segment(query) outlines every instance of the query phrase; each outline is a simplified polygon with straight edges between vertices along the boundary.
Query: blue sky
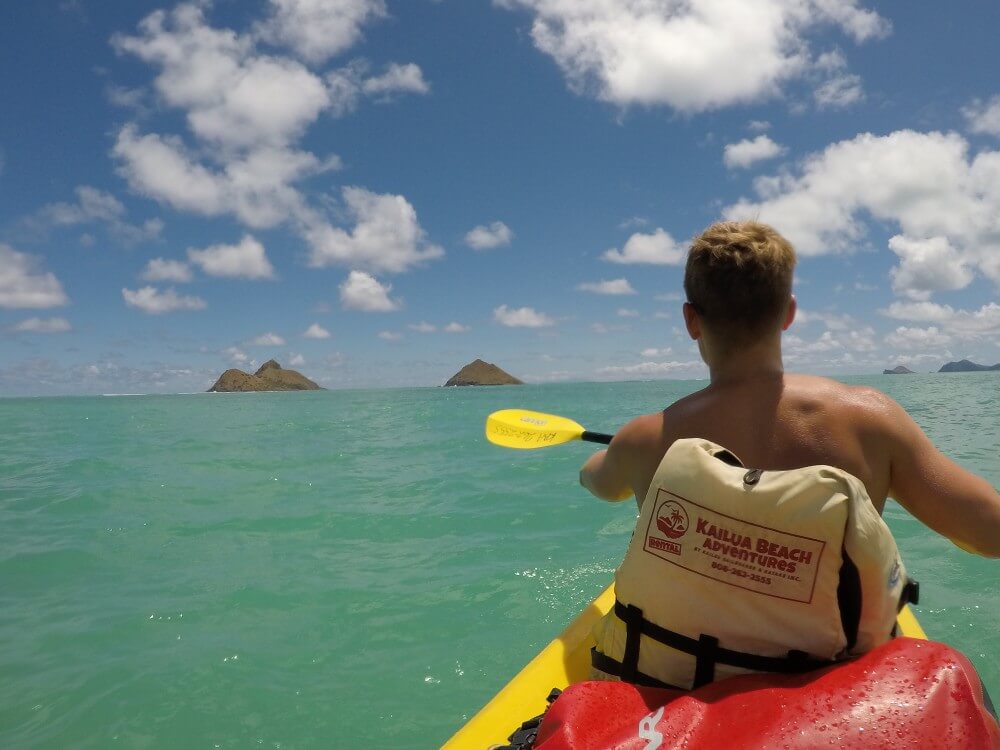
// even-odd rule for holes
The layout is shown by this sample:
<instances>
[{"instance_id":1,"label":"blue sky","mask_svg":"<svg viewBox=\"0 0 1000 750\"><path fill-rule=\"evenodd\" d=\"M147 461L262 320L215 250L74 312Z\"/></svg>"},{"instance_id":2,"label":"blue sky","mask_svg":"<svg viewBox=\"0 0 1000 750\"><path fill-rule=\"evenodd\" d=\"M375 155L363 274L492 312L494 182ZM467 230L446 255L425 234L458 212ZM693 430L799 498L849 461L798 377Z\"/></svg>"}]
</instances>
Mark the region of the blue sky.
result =
<instances>
[{"instance_id":1,"label":"blue sky","mask_svg":"<svg viewBox=\"0 0 1000 750\"><path fill-rule=\"evenodd\" d=\"M704 377L695 349L679 329L683 257L688 239L717 219L761 217L789 236L800 253L795 289L802 313L784 341L788 368L826 374L872 373L902 363L922 372L963 357L990 364L1000 361L1000 97L995 40L1000 6L978 0L948 4L809 0L275 0L162 3L131 0L40 0L4 4L0 36L0 395L200 391L228 366L251 369L272 357L332 388L441 384L463 364L480 356L531 382Z\"/></svg>"}]
</instances>

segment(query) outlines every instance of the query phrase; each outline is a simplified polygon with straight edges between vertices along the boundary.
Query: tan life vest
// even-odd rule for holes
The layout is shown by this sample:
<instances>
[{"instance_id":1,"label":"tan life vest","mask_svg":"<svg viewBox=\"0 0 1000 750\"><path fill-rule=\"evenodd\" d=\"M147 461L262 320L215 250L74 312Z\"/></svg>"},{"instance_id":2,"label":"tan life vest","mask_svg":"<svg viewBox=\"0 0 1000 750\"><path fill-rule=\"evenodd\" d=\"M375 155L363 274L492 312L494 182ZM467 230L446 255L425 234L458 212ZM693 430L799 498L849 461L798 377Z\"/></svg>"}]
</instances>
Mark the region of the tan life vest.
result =
<instances>
[{"instance_id":1,"label":"tan life vest","mask_svg":"<svg viewBox=\"0 0 1000 750\"><path fill-rule=\"evenodd\" d=\"M897 612L906 601L916 601L917 585L908 581L892 534L874 507L862 482L843 470L824 465L784 471L747 470L731 452L705 439L682 439L671 445L654 475L625 558L615 574L617 605L595 628L594 668L632 683L690 688L732 675L759 672L804 672L869 650L893 637Z\"/></svg>"}]
</instances>

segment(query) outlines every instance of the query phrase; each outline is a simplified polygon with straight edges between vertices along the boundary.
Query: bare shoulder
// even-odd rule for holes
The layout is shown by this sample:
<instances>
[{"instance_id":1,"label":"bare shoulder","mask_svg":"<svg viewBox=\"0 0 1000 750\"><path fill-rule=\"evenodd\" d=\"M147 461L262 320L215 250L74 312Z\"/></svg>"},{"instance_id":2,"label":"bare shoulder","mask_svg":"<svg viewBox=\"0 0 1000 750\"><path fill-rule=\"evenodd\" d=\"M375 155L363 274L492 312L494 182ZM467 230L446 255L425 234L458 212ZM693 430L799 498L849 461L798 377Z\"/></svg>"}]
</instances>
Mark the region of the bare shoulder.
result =
<instances>
[{"instance_id":1,"label":"bare shoulder","mask_svg":"<svg viewBox=\"0 0 1000 750\"><path fill-rule=\"evenodd\" d=\"M660 441L663 430L665 411L641 415L634 418L619 429L614 438L614 444L632 450Z\"/></svg>"},{"instance_id":2,"label":"bare shoulder","mask_svg":"<svg viewBox=\"0 0 1000 750\"><path fill-rule=\"evenodd\" d=\"M870 418L878 419L891 416L894 411L902 409L894 400L878 389L868 386L849 385L827 378L811 375L789 374L785 379L787 395L799 402L816 407L847 412L854 418Z\"/></svg>"},{"instance_id":3,"label":"bare shoulder","mask_svg":"<svg viewBox=\"0 0 1000 750\"><path fill-rule=\"evenodd\" d=\"M622 430L626 437L635 447L650 446L662 447L661 453L672 443L674 438L683 435L688 422L699 415L711 399L708 388L681 397L661 411L639 416L630 421Z\"/></svg>"}]
</instances>

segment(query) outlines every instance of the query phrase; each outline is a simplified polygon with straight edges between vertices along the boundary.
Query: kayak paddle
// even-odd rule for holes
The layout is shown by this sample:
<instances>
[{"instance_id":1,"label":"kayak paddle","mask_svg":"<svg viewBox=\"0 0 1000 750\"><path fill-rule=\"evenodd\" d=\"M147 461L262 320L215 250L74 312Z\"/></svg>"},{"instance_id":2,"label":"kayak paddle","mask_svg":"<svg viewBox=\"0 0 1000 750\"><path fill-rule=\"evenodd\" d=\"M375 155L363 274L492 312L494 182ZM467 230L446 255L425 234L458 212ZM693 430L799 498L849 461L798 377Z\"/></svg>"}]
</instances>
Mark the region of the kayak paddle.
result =
<instances>
[{"instance_id":1,"label":"kayak paddle","mask_svg":"<svg viewBox=\"0 0 1000 750\"><path fill-rule=\"evenodd\" d=\"M521 409L505 409L490 414L486 420L485 431L486 438L492 443L505 447L519 449L534 449L556 445L579 439L585 441L606 444L610 443L612 435L587 431L579 424L565 417Z\"/></svg>"}]
</instances>

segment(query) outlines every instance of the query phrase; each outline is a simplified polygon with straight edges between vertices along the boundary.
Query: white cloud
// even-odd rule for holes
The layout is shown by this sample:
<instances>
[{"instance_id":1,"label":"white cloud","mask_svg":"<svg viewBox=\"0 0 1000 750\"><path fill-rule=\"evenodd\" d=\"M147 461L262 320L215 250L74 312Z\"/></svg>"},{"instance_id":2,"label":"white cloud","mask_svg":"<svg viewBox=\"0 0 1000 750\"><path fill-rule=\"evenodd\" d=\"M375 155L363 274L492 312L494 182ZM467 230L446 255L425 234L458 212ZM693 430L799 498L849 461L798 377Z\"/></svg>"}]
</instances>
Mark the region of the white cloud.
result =
<instances>
[{"instance_id":1,"label":"white cloud","mask_svg":"<svg viewBox=\"0 0 1000 750\"><path fill-rule=\"evenodd\" d=\"M962 113L966 118L970 132L975 133L992 135L1000 137L1000 95L996 95L986 102L976 98L966 107L962 108Z\"/></svg>"},{"instance_id":2,"label":"white cloud","mask_svg":"<svg viewBox=\"0 0 1000 750\"><path fill-rule=\"evenodd\" d=\"M597 282L585 282L578 285L577 290L584 291L605 295L632 295L637 293L625 278L610 280L604 280Z\"/></svg>"},{"instance_id":3,"label":"white cloud","mask_svg":"<svg viewBox=\"0 0 1000 750\"><path fill-rule=\"evenodd\" d=\"M389 297L392 287L388 284L383 285L370 274L360 271L351 271L348 277L339 287L341 301L344 308L370 312L389 312L399 309L400 302Z\"/></svg>"},{"instance_id":4,"label":"white cloud","mask_svg":"<svg viewBox=\"0 0 1000 750\"><path fill-rule=\"evenodd\" d=\"M309 214L304 197L292 186L298 180L341 166L337 156L323 159L291 147L333 102L326 83L295 60L257 53L255 37L209 26L204 17L208 3L182 3L171 12L155 11L141 22L137 36L117 35L112 41L118 51L130 53L160 69L153 85L166 105L185 111L190 130L204 148L193 152L178 137L139 133L134 123L122 128L112 151L121 172L135 191L181 210L209 216L232 214L249 227L268 228L291 219L303 220ZM327 0L296 2L276 6L275 29L286 27L276 19L315 17L313 30L346 21L352 11L345 5L337 11Z\"/></svg>"},{"instance_id":5,"label":"white cloud","mask_svg":"<svg viewBox=\"0 0 1000 750\"><path fill-rule=\"evenodd\" d=\"M690 373L703 369L705 365L700 361L645 362L632 365L603 367L598 370L598 374L608 376L654 376L675 374L679 372Z\"/></svg>"},{"instance_id":6,"label":"white cloud","mask_svg":"<svg viewBox=\"0 0 1000 750\"><path fill-rule=\"evenodd\" d=\"M784 147L778 144L766 135L760 135L752 139L745 139L735 143L727 144L724 148L723 160L726 167L731 168L737 167L742 168L748 167L755 163L782 155L788 150Z\"/></svg>"},{"instance_id":7,"label":"white cloud","mask_svg":"<svg viewBox=\"0 0 1000 750\"><path fill-rule=\"evenodd\" d=\"M887 309L880 311L889 317L902 320L915 321L945 321L954 315L953 307L926 301L920 302L893 302Z\"/></svg>"},{"instance_id":8,"label":"white cloud","mask_svg":"<svg viewBox=\"0 0 1000 750\"><path fill-rule=\"evenodd\" d=\"M889 247L900 259L900 263L890 271L894 291L914 299L927 299L933 291L954 290L964 288L972 281L973 274L960 254L945 237L934 237L918 240L896 235L889 240Z\"/></svg>"},{"instance_id":9,"label":"white cloud","mask_svg":"<svg viewBox=\"0 0 1000 750\"><path fill-rule=\"evenodd\" d=\"M237 347L233 346L228 348L222 353L234 364L238 364L238 365L246 363L249 359L247 354Z\"/></svg>"},{"instance_id":10,"label":"white cloud","mask_svg":"<svg viewBox=\"0 0 1000 750\"><path fill-rule=\"evenodd\" d=\"M409 329L419 333L427 334L436 332L437 327L425 321L420 322L415 324L410 324L407 326Z\"/></svg>"},{"instance_id":11,"label":"white cloud","mask_svg":"<svg viewBox=\"0 0 1000 750\"><path fill-rule=\"evenodd\" d=\"M306 361L303 355L299 354L293 354L290 360L290 366L295 367L304 365Z\"/></svg>"},{"instance_id":12,"label":"white cloud","mask_svg":"<svg viewBox=\"0 0 1000 750\"><path fill-rule=\"evenodd\" d=\"M457 322L449 322L442 330L447 333L464 333L469 331L470 327L466 325L463 325Z\"/></svg>"},{"instance_id":13,"label":"white cloud","mask_svg":"<svg viewBox=\"0 0 1000 750\"><path fill-rule=\"evenodd\" d=\"M109 193L90 186L78 186L75 190L77 197L77 203L58 202L46 205L29 221L60 226L72 226L97 222L106 224L113 235L126 243L134 244L155 239L160 235L164 226L162 220L156 218L148 220L141 225L134 225L125 220L127 212L125 206L115 197Z\"/></svg>"},{"instance_id":14,"label":"white cloud","mask_svg":"<svg viewBox=\"0 0 1000 750\"><path fill-rule=\"evenodd\" d=\"M192 273L190 268L187 264L180 261L160 258L153 258L147 264L141 275L142 279L148 281L168 281L180 283L190 282L192 278Z\"/></svg>"},{"instance_id":15,"label":"white cloud","mask_svg":"<svg viewBox=\"0 0 1000 750\"><path fill-rule=\"evenodd\" d=\"M894 287L898 293L922 296L933 290L930 268L940 266L941 258L951 258L957 265L948 276L945 288L955 288L977 269L1000 284L1000 151L983 151L969 158L967 142L958 134L925 133L903 130L884 136L865 134L829 146L821 153L808 156L797 173L757 179L755 186L759 201L743 200L723 210L727 219L758 218L777 227L803 256L850 251L864 243L868 230L867 219L898 224L900 231L890 248L902 258L894 273Z\"/></svg>"},{"instance_id":16,"label":"white cloud","mask_svg":"<svg viewBox=\"0 0 1000 750\"><path fill-rule=\"evenodd\" d=\"M348 362L348 357L340 352L334 352L334 353L327 355L324 360L325 367L332 370L335 370L341 367Z\"/></svg>"},{"instance_id":17,"label":"white cloud","mask_svg":"<svg viewBox=\"0 0 1000 750\"><path fill-rule=\"evenodd\" d=\"M814 93L814 99L819 109L843 108L860 101L864 99L864 94L861 79L858 75L845 73L831 77L818 86Z\"/></svg>"},{"instance_id":18,"label":"white cloud","mask_svg":"<svg viewBox=\"0 0 1000 750\"><path fill-rule=\"evenodd\" d=\"M982 338L996 340L1000 337L1000 304L993 302L984 305L978 310L957 310L948 305L942 305L930 302L901 303L896 302L881 312L889 317L908 321L936 323L940 330L948 332L961 339L978 339Z\"/></svg>"},{"instance_id":19,"label":"white cloud","mask_svg":"<svg viewBox=\"0 0 1000 750\"><path fill-rule=\"evenodd\" d=\"M590 325L592 331L597 334L602 335L610 333L618 333L628 331L631 329L627 324L608 324L597 322Z\"/></svg>"},{"instance_id":20,"label":"white cloud","mask_svg":"<svg viewBox=\"0 0 1000 750\"><path fill-rule=\"evenodd\" d=\"M385 96L398 91L425 92L429 89L418 66L391 64L383 75L361 81L365 66L363 62L325 80L291 57L264 54L258 49L260 41L288 44L306 59L317 63L355 43L365 22L386 14L382 0L272 0L272 17L256 26L255 33L240 34L230 29L211 27L204 15L209 3L182 3L171 11L156 11L143 19L135 36L117 35L112 39L113 46L160 69L153 86L165 104L185 111L189 129L198 139L224 150L216 156L230 162L238 152L267 148L295 156L289 146L329 108L340 114L353 108L352 101L363 88L371 95Z\"/></svg>"},{"instance_id":21,"label":"white cloud","mask_svg":"<svg viewBox=\"0 0 1000 750\"><path fill-rule=\"evenodd\" d=\"M423 228L419 224L415 209L402 195L376 194L359 187L344 187L343 198L348 211L355 221L355 227L349 232L319 221L306 228L305 235L311 247L310 264L317 267L342 265L374 271L403 272L420 263L441 257L445 252L438 246L427 242Z\"/></svg>"},{"instance_id":22,"label":"white cloud","mask_svg":"<svg viewBox=\"0 0 1000 750\"><path fill-rule=\"evenodd\" d=\"M32 317L22 321L10 327L9 331L16 332L41 333L62 333L72 331L72 326L65 318L55 317L44 319L36 317Z\"/></svg>"},{"instance_id":23,"label":"white cloud","mask_svg":"<svg viewBox=\"0 0 1000 750\"><path fill-rule=\"evenodd\" d=\"M616 313L619 317L630 318L634 318L639 317L640 314L639 311L634 309L619 308Z\"/></svg>"},{"instance_id":24,"label":"white cloud","mask_svg":"<svg viewBox=\"0 0 1000 750\"><path fill-rule=\"evenodd\" d=\"M321 326L317 323L313 323L302 335L307 338L318 339L325 339L330 337L331 335L329 331Z\"/></svg>"},{"instance_id":25,"label":"white cloud","mask_svg":"<svg viewBox=\"0 0 1000 750\"><path fill-rule=\"evenodd\" d=\"M844 108L864 99L864 91L860 76L847 72L848 64L845 56L838 48L818 56L814 65L818 77L823 79L815 89L813 93L814 102L819 110ZM799 105L803 110L805 105Z\"/></svg>"},{"instance_id":26,"label":"white cloud","mask_svg":"<svg viewBox=\"0 0 1000 750\"><path fill-rule=\"evenodd\" d=\"M686 255L686 249L681 246L663 228L657 228L652 234L635 233L630 236L621 251L616 248L609 249L602 254L602 259L613 263L628 264L678 265L684 262Z\"/></svg>"},{"instance_id":27,"label":"white cloud","mask_svg":"<svg viewBox=\"0 0 1000 750\"><path fill-rule=\"evenodd\" d=\"M93 393L145 393L158 392L171 393L201 391L213 382L218 372L181 365L168 365L154 363L147 369L138 369L109 360L63 365L41 357L35 357L14 363L6 369L0 368L0 387L7 393L32 393L40 395Z\"/></svg>"},{"instance_id":28,"label":"white cloud","mask_svg":"<svg viewBox=\"0 0 1000 750\"><path fill-rule=\"evenodd\" d=\"M466 233L464 241L468 246L476 250L484 250L510 244L514 234L507 225L500 221L496 221L488 225L480 225Z\"/></svg>"},{"instance_id":29,"label":"white cloud","mask_svg":"<svg viewBox=\"0 0 1000 750\"><path fill-rule=\"evenodd\" d=\"M553 326L555 321L545 314L528 307L524 307L512 309L506 305L502 305L494 309L493 315L495 320L502 325L509 327L518 327L537 328Z\"/></svg>"},{"instance_id":30,"label":"white cloud","mask_svg":"<svg viewBox=\"0 0 1000 750\"><path fill-rule=\"evenodd\" d=\"M401 333L391 331L383 330L385 331L380 331L377 335L380 339L393 342L401 340L403 337Z\"/></svg>"},{"instance_id":31,"label":"white cloud","mask_svg":"<svg viewBox=\"0 0 1000 750\"><path fill-rule=\"evenodd\" d=\"M109 85L105 87L104 93L109 102L115 106L131 110L139 115L147 114L148 110L146 102L147 93L146 90L140 87L131 89L126 87L113 85Z\"/></svg>"},{"instance_id":32,"label":"white cloud","mask_svg":"<svg viewBox=\"0 0 1000 750\"><path fill-rule=\"evenodd\" d=\"M679 302L684 300L684 296L679 292L668 292L655 295L654 299L658 301L669 302Z\"/></svg>"},{"instance_id":33,"label":"white cloud","mask_svg":"<svg viewBox=\"0 0 1000 750\"><path fill-rule=\"evenodd\" d=\"M424 79L422 71L418 65L411 63L402 65L393 63L388 66L386 71L383 75L369 78L361 86L363 92L371 96L385 97L395 93L406 93L425 94L430 91L430 87Z\"/></svg>"},{"instance_id":34,"label":"white cloud","mask_svg":"<svg viewBox=\"0 0 1000 750\"><path fill-rule=\"evenodd\" d=\"M527 9L534 13L532 36L536 46L555 60L575 91L590 94L619 105L667 105L684 112L696 112L778 96L783 83L808 74L811 67L807 37L813 28L832 23L858 43L886 35L890 25L876 13L859 7L856 0L833 2L826 0L692 0L683 3L643 0L496 0L502 7Z\"/></svg>"},{"instance_id":35,"label":"white cloud","mask_svg":"<svg viewBox=\"0 0 1000 750\"><path fill-rule=\"evenodd\" d=\"M272 332L266 332L252 339L248 343L253 346L282 346L286 343L284 338Z\"/></svg>"},{"instance_id":36,"label":"white cloud","mask_svg":"<svg viewBox=\"0 0 1000 750\"><path fill-rule=\"evenodd\" d=\"M150 197L166 202L175 208L211 216L221 214L225 209L225 181L201 165L194 162L184 151L179 139L152 135L140 135L134 125L127 125L119 132L112 154L122 162L119 170L134 190Z\"/></svg>"},{"instance_id":37,"label":"white cloud","mask_svg":"<svg viewBox=\"0 0 1000 750\"><path fill-rule=\"evenodd\" d=\"M907 366L918 366L926 362L935 362L939 363L944 359L948 360L955 359L949 350L944 350L938 350L932 353L904 354L897 354L891 357L890 361Z\"/></svg>"},{"instance_id":38,"label":"white cloud","mask_svg":"<svg viewBox=\"0 0 1000 750\"><path fill-rule=\"evenodd\" d=\"M900 326L885 337L886 343L897 349L909 352L916 350L939 349L950 345L953 337L932 326L925 329Z\"/></svg>"},{"instance_id":39,"label":"white cloud","mask_svg":"<svg viewBox=\"0 0 1000 750\"><path fill-rule=\"evenodd\" d=\"M388 66L385 73L379 76L368 76L370 67L366 60L356 59L341 68L326 73L326 83L330 99L330 110L335 117L340 117L354 111L363 95L382 102L391 101L395 93L427 94L431 88L424 79L421 69L414 63L403 65L393 63Z\"/></svg>"},{"instance_id":40,"label":"white cloud","mask_svg":"<svg viewBox=\"0 0 1000 750\"><path fill-rule=\"evenodd\" d=\"M783 351L787 353L792 361L800 361L813 355L840 352L867 353L876 351L878 347L875 341L875 330L869 326L860 328L837 332L827 329L818 338L811 341L806 340L794 334L786 334L782 340Z\"/></svg>"},{"instance_id":41,"label":"white cloud","mask_svg":"<svg viewBox=\"0 0 1000 750\"><path fill-rule=\"evenodd\" d=\"M362 27L367 23L384 17L388 14L383 0L270 0L272 15L259 26L258 32L265 40L286 45L293 49L303 58L312 63L322 63L331 57L346 51L360 39Z\"/></svg>"},{"instance_id":42,"label":"white cloud","mask_svg":"<svg viewBox=\"0 0 1000 750\"><path fill-rule=\"evenodd\" d=\"M47 205L39 212L53 223L64 225L72 225L96 221L105 221L110 222L117 221L126 214L125 206L111 194L89 186L80 186L75 189L79 202L72 204L61 202Z\"/></svg>"},{"instance_id":43,"label":"white cloud","mask_svg":"<svg viewBox=\"0 0 1000 750\"><path fill-rule=\"evenodd\" d=\"M329 95L322 80L294 59L257 54L253 38L209 26L204 17L204 7L193 3L182 3L171 12L155 11L142 20L137 36L115 35L111 41L117 51L129 53L161 69L153 85L165 104L186 111L188 126L198 138L229 148L262 145L282 146L301 135L329 104Z\"/></svg>"},{"instance_id":44,"label":"white cloud","mask_svg":"<svg viewBox=\"0 0 1000 750\"><path fill-rule=\"evenodd\" d=\"M752 131L757 132L765 132L771 128L771 123L767 121L761 120L753 120L748 123L747 127Z\"/></svg>"},{"instance_id":45,"label":"white cloud","mask_svg":"<svg viewBox=\"0 0 1000 750\"><path fill-rule=\"evenodd\" d=\"M136 192L166 204L178 210L206 216L233 215L248 227L269 228L295 217L307 215L304 197L291 185L302 178L340 167L336 159L320 160L312 154L284 147L261 147L238 156L230 156L220 169L207 167L196 159L177 137L153 134L141 135L134 125L126 125L119 133L111 154L119 161L119 172Z\"/></svg>"},{"instance_id":46,"label":"white cloud","mask_svg":"<svg viewBox=\"0 0 1000 750\"><path fill-rule=\"evenodd\" d=\"M668 356L672 353L672 348L669 347L665 348L646 348L639 354L644 358L652 358Z\"/></svg>"},{"instance_id":47,"label":"white cloud","mask_svg":"<svg viewBox=\"0 0 1000 750\"><path fill-rule=\"evenodd\" d=\"M649 220L643 217L637 216L633 216L619 223L618 228L622 230L628 230L648 226Z\"/></svg>"},{"instance_id":48,"label":"white cloud","mask_svg":"<svg viewBox=\"0 0 1000 750\"><path fill-rule=\"evenodd\" d=\"M153 87L164 104L182 111L196 144L191 147L175 135L142 134L133 122L120 129L112 152L119 171L134 191L183 211L208 216L232 215L249 228L264 229L287 223L310 245L313 266L337 264L374 271L402 271L444 253L440 247L427 242L412 207L402 196L376 195L357 187L343 189L347 212L357 220L351 232L333 226L296 186L302 179L341 167L339 156L319 157L294 146L325 110L343 115L362 94L384 98L395 92L427 92L428 86L418 65L390 63L382 75L365 78L369 63L359 60L322 78L291 57L267 53L265 44L287 45L306 61L319 63L355 44L365 23L387 15L383 0L270 0L270 15L247 33L212 26L205 17L212 3L199 0L179 4L171 11L155 11L142 20L135 35L116 35L112 41L118 52L132 54L157 69Z\"/></svg>"},{"instance_id":49,"label":"white cloud","mask_svg":"<svg viewBox=\"0 0 1000 750\"><path fill-rule=\"evenodd\" d=\"M148 314L162 314L175 311L184 310L190 311L203 309L207 306L204 300L195 296L179 296L173 288L169 288L162 292L153 286L146 286L136 290L122 289L122 295L127 305L137 308Z\"/></svg>"},{"instance_id":50,"label":"white cloud","mask_svg":"<svg viewBox=\"0 0 1000 750\"><path fill-rule=\"evenodd\" d=\"M60 282L52 272L38 271L39 261L33 256L18 252L8 245L0 242L0 308L10 309L29 308L40 309L65 305L69 302Z\"/></svg>"},{"instance_id":51,"label":"white cloud","mask_svg":"<svg viewBox=\"0 0 1000 750\"><path fill-rule=\"evenodd\" d=\"M815 322L822 322L827 329L834 331L843 331L856 326L856 323L852 317L848 315L840 315L833 313L814 312L800 308L796 310L795 319L795 324L800 325L806 325Z\"/></svg>"},{"instance_id":52,"label":"white cloud","mask_svg":"<svg viewBox=\"0 0 1000 750\"><path fill-rule=\"evenodd\" d=\"M362 60L354 60L341 68L328 72L325 77L331 103L331 114L335 117L342 117L354 111L362 94L363 79L368 69L368 64Z\"/></svg>"},{"instance_id":53,"label":"white cloud","mask_svg":"<svg viewBox=\"0 0 1000 750\"><path fill-rule=\"evenodd\" d=\"M231 278L256 279L275 279L274 269L266 256L264 246L251 235L245 235L238 244L233 245L217 244L201 250L190 247L187 252L190 262L198 266L208 275Z\"/></svg>"}]
</instances>

